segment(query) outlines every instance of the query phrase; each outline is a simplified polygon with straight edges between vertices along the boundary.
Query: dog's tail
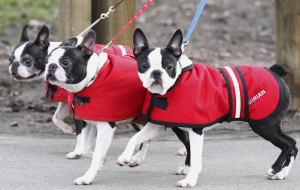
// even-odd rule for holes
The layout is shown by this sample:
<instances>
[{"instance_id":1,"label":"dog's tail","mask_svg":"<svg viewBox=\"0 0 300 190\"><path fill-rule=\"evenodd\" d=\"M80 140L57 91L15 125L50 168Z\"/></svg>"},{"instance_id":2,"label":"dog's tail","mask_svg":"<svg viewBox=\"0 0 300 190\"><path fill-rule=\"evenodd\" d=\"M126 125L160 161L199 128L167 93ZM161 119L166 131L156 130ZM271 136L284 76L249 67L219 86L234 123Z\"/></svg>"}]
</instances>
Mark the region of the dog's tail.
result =
<instances>
[{"instance_id":1,"label":"dog's tail","mask_svg":"<svg viewBox=\"0 0 300 190\"><path fill-rule=\"evenodd\" d=\"M269 69L274 72L276 73L281 77L283 77L287 75L288 74L285 68L284 67L284 66L277 64L273 64L275 65L272 65Z\"/></svg>"}]
</instances>

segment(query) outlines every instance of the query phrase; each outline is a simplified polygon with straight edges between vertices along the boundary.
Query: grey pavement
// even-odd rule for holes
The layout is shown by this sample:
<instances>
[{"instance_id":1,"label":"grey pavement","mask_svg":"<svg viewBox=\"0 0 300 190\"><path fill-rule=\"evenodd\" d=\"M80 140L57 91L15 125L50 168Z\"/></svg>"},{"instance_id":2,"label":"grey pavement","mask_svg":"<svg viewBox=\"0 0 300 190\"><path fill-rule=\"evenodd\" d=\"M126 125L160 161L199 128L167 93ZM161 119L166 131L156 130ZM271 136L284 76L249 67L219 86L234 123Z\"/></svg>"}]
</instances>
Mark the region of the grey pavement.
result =
<instances>
[{"instance_id":1,"label":"grey pavement","mask_svg":"<svg viewBox=\"0 0 300 190\"><path fill-rule=\"evenodd\" d=\"M176 168L183 165L185 157L175 155L180 147L183 145L172 136L169 129L165 137L152 141L147 155L143 164L135 168L121 167L116 164L116 159L123 151L131 135L116 135L107 155L107 162L97 176L92 184L88 186L77 186L72 183L74 179L83 175L91 164L91 160L87 158L82 158L78 160L69 160L65 159L65 155L74 148L75 138L67 136L13 136L0 134L0 189L40 189L83 189L87 190L94 189L103 189L107 190L114 189L178 189L175 185L177 181L181 180L185 176L177 176L173 174ZM199 177L197 185L194 189L209 190L233 190L248 189L273 190L282 189L297 190L300 186L300 161L296 159L295 163L287 179L282 181L274 181L266 179L264 174L279 155L280 151L268 142L259 138L231 139L214 138L209 136L204 141L203 164L203 170ZM295 139L300 142L299 134Z\"/></svg>"}]
</instances>

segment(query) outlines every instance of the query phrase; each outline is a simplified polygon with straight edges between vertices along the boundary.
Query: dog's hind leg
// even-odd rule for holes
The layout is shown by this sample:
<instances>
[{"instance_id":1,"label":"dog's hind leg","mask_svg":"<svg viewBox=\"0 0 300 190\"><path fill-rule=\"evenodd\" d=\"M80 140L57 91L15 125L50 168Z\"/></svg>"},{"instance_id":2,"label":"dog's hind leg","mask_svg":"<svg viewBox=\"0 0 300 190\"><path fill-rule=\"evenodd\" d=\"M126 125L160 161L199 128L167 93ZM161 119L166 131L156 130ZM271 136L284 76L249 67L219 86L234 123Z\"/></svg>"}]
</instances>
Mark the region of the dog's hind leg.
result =
<instances>
[{"instance_id":1,"label":"dog's hind leg","mask_svg":"<svg viewBox=\"0 0 300 190\"><path fill-rule=\"evenodd\" d=\"M278 158L272 166L267 172L267 178L272 179L281 180L286 178L292 166L298 152L296 145L296 141L292 138L284 133L282 127L282 121L288 107L290 103L291 96L289 90L287 86L284 82L282 78L280 78L278 74L273 75L276 77L282 91L282 102L279 108L277 113L270 118L265 122L261 123L249 122L250 126L252 130L263 138L269 141L274 145L282 150L282 151Z\"/></svg>"},{"instance_id":2,"label":"dog's hind leg","mask_svg":"<svg viewBox=\"0 0 300 190\"><path fill-rule=\"evenodd\" d=\"M251 127L255 133L256 133L263 138L269 141L275 146L281 149L282 151L281 153L275 162L272 166L267 172L267 178L281 180L286 178L293 164L294 160L296 157L298 151L296 146L296 141L292 138L284 133L281 128L281 121L274 123L274 121L269 121L264 123L258 124L250 124Z\"/></svg>"},{"instance_id":3,"label":"dog's hind leg","mask_svg":"<svg viewBox=\"0 0 300 190\"><path fill-rule=\"evenodd\" d=\"M173 127L172 129L175 134L176 134L180 141L184 144L187 154L185 162L185 166L183 167L179 167L175 172L176 175L187 175L189 173L190 169L190 150L189 133L186 131L182 130L177 127Z\"/></svg>"},{"instance_id":4,"label":"dog's hind leg","mask_svg":"<svg viewBox=\"0 0 300 190\"><path fill-rule=\"evenodd\" d=\"M178 182L177 182L176 186L181 187L193 187L196 185L198 177L202 169L202 157L203 143L204 133L201 131L195 131L192 129L188 129L190 145L190 153L191 151L190 160L191 168L186 178Z\"/></svg>"}]
</instances>

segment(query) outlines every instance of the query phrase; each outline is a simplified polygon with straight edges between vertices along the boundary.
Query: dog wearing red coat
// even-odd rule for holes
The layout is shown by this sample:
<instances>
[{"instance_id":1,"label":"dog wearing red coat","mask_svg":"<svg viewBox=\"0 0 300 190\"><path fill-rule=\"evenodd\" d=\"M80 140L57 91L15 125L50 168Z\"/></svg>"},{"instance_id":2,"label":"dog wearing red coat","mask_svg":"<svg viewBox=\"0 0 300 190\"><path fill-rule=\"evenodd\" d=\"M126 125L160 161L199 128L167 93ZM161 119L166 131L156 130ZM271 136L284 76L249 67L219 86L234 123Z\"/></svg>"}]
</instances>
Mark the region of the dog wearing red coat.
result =
<instances>
[{"instance_id":1,"label":"dog wearing red coat","mask_svg":"<svg viewBox=\"0 0 300 190\"><path fill-rule=\"evenodd\" d=\"M192 187L196 185L198 177L202 169L202 153L204 129L214 124L223 122L240 121L248 122L254 132L277 147L282 151L278 158L267 172L267 178L279 180L286 179L296 157L298 151L295 140L282 131L282 121L290 102L291 94L282 77L288 74L282 65L274 65L269 68L250 66L225 67L216 69L204 64L193 63L186 56L182 55L182 44L183 38L181 30L176 31L166 48L150 48L147 40L142 30L136 29L133 40L134 44L134 54L137 61L139 77L148 91L146 95L142 112L142 117L149 122L142 130L132 137L122 155L118 158L117 163L122 166L130 162L135 145L150 140L164 132L166 126L171 126L174 132L184 130L187 134L182 137L188 152L187 157L189 165L183 168L188 174L186 178L178 182L175 186L186 187Z\"/></svg>"}]
</instances>

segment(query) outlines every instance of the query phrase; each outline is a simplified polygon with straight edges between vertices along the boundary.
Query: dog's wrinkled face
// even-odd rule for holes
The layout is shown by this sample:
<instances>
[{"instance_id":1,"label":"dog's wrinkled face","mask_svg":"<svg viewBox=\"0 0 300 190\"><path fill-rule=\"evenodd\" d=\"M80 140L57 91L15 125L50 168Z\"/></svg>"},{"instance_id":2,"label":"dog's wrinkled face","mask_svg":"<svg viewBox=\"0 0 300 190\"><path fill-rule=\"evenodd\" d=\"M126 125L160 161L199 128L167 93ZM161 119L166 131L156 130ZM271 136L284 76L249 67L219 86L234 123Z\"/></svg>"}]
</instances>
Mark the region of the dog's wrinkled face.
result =
<instances>
[{"instance_id":1,"label":"dog's wrinkled face","mask_svg":"<svg viewBox=\"0 0 300 190\"><path fill-rule=\"evenodd\" d=\"M181 56L182 32L179 30L176 31L166 48L149 48L147 40L141 29L136 29L133 40L134 44L134 50L133 50L138 66L138 73L144 87L148 89L151 93L155 93L163 95L166 93L169 88L173 86L181 72L181 69L179 64L178 59Z\"/></svg>"},{"instance_id":2,"label":"dog's wrinkled face","mask_svg":"<svg viewBox=\"0 0 300 190\"><path fill-rule=\"evenodd\" d=\"M47 55L47 51L50 44L48 40L49 38L49 31L48 27L44 24L39 32L35 41L30 41L27 34L27 30L28 24L23 28L20 43L17 45L9 56L9 61L10 63L9 68L9 72L13 75L15 80L29 80L34 78L38 76L44 72L45 68L45 58Z\"/></svg>"},{"instance_id":3,"label":"dog's wrinkled face","mask_svg":"<svg viewBox=\"0 0 300 190\"><path fill-rule=\"evenodd\" d=\"M63 41L61 45L57 48L56 48L47 56L46 61L45 76L45 80L53 84L60 86L64 86L64 84L76 84L80 82L85 78L87 74L86 70L88 61L90 57L93 53L92 49L95 43L95 34L93 30L86 35L81 44L76 47L77 39L73 38Z\"/></svg>"}]
</instances>

